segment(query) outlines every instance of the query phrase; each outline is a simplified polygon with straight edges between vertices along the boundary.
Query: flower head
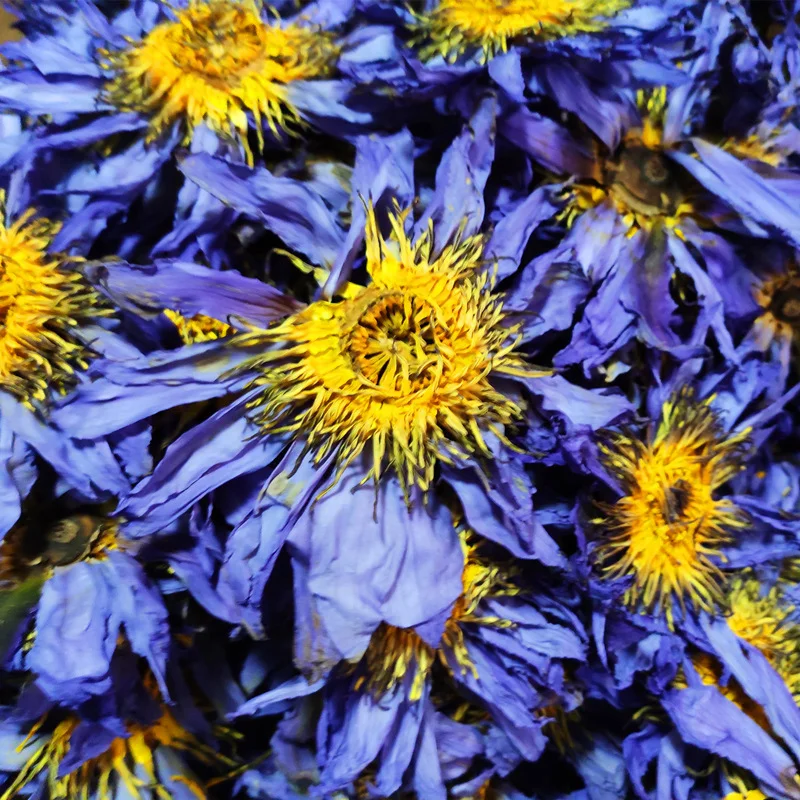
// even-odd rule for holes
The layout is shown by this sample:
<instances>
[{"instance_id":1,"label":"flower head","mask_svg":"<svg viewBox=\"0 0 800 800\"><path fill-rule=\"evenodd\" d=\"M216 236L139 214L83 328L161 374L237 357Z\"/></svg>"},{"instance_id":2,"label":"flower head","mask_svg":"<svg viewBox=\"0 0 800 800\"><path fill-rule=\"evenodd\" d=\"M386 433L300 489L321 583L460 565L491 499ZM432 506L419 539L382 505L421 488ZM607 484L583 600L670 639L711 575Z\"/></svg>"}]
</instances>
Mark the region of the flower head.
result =
<instances>
[{"instance_id":1,"label":"flower head","mask_svg":"<svg viewBox=\"0 0 800 800\"><path fill-rule=\"evenodd\" d=\"M606 465L625 493L615 504L602 504L604 516L596 521L607 533L599 544L597 554L603 573L611 578L634 577L625 599L630 603L665 610L670 619L674 599L685 609L686 599L698 608L711 611L721 598L720 587L721 573L713 558L718 555L720 546L731 540L732 531L747 526L742 513L730 500L718 497L719 489L739 471L742 451L746 442L745 433L727 434L708 403L698 403L683 394L665 404L656 431L644 441L627 432L616 434L601 448Z\"/></svg>"},{"instance_id":2,"label":"flower head","mask_svg":"<svg viewBox=\"0 0 800 800\"><path fill-rule=\"evenodd\" d=\"M727 597L729 609L728 624L737 636L759 650L782 678L796 699L800 698L800 627L793 617L796 608L785 599L779 584L765 590L756 577L736 578L732 584Z\"/></svg>"},{"instance_id":3,"label":"flower head","mask_svg":"<svg viewBox=\"0 0 800 800\"><path fill-rule=\"evenodd\" d=\"M11 224L0 223L0 383L0 388L8 391L28 407L45 402L51 391L64 392L73 382L76 369L85 368L92 354L76 336L76 328L110 313L79 273L67 269L48 249L59 225L37 217L31 209Z\"/></svg>"},{"instance_id":4,"label":"flower head","mask_svg":"<svg viewBox=\"0 0 800 800\"><path fill-rule=\"evenodd\" d=\"M570 224L581 214L590 209L605 203L614 208L626 224L630 235L641 229L650 230L655 224L666 224L680 234L679 223L681 218L694 212L690 196L691 187L679 168L671 162L666 154L663 139L663 121L667 100L666 87L650 91L639 91L637 98L642 117L640 126L626 132L621 143L614 153L603 154L595 147L595 175L592 180L577 183L566 190L567 203L561 216Z\"/></svg>"},{"instance_id":5,"label":"flower head","mask_svg":"<svg viewBox=\"0 0 800 800\"><path fill-rule=\"evenodd\" d=\"M373 209L369 210L367 225L367 269L373 281L366 287L351 286L339 302L318 301L266 331L243 334L242 344L267 344L269 349L244 363L243 369L260 373L251 384L262 389L252 404L254 421L264 433L288 432L304 439L320 461L334 453L340 473L368 447L373 463L365 478L379 480L387 461L404 486L430 487L437 462L490 454L483 432L489 431L504 439L503 428L521 418L521 408L494 386L492 378L541 374L528 369L514 349L517 342L515 327L504 326L501 300L492 292L490 277L478 273L484 244L480 235L458 240L435 253L431 227L413 245L403 228L404 215L392 215L392 238L384 239L379 231Z\"/></svg>"},{"instance_id":6,"label":"flower head","mask_svg":"<svg viewBox=\"0 0 800 800\"><path fill-rule=\"evenodd\" d=\"M248 114L253 115L259 145L263 145L261 121L275 133L287 130L300 123L299 114L287 98L286 86L294 81L323 77L329 72L335 49L329 34L307 27L263 20L261 4L255 0L192 0L187 7L177 12L175 20L158 24L142 40L122 50L105 52L105 67L115 75L106 85L105 94L107 101L121 110L131 110L151 115L151 138L155 138L177 121L185 123L187 140L195 128L204 123L218 134L238 138L245 147L250 162L253 156L247 145Z\"/></svg>"},{"instance_id":7,"label":"flower head","mask_svg":"<svg viewBox=\"0 0 800 800\"><path fill-rule=\"evenodd\" d=\"M18 747L21 752L34 741L33 753L21 767L13 781L0 796L0 800L8 800L27 793L28 784L44 778L50 798L107 797L158 798L162 800L172 797L175 787L180 785L200 797L205 795L201 782L184 766L184 774L175 774L178 762L174 754L167 760L163 759L164 750L187 755L202 764L210 766L229 765L229 761L184 728L167 706L161 705L160 716L151 721L130 721L126 726L126 735L111 739L103 750L76 764L72 750L76 738L85 747L85 734L81 736L82 720L72 714L57 723L50 733L44 734L40 730L47 721L46 716L39 720Z\"/></svg>"},{"instance_id":8,"label":"flower head","mask_svg":"<svg viewBox=\"0 0 800 800\"><path fill-rule=\"evenodd\" d=\"M606 27L608 18L631 5L629 0L477 0L441 0L434 9L417 17L415 27L420 40L427 43L421 48L421 58L426 59L439 55L451 61L463 54L478 52L482 62L508 50L509 44L517 40L530 38L548 40L601 31Z\"/></svg>"}]
</instances>

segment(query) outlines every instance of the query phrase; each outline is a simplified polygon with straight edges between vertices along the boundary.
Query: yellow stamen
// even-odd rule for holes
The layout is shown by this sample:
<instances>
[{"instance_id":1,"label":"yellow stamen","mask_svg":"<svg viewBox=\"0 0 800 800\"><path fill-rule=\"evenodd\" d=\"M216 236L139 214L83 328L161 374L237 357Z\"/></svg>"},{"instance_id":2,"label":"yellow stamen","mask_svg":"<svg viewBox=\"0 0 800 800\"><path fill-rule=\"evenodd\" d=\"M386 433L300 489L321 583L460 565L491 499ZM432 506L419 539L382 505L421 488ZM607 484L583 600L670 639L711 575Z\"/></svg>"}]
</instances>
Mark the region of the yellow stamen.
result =
<instances>
[{"instance_id":1,"label":"yellow stamen","mask_svg":"<svg viewBox=\"0 0 800 800\"><path fill-rule=\"evenodd\" d=\"M720 569L712 559L720 554L719 547L731 540L731 531L747 526L743 514L730 500L717 498L717 490L738 472L746 437L744 433L726 434L708 403L694 403L686 392L663 406L661 422L649 442L633 438L626 434L616 434L601 449L607 466L626 494L614 504L601 504L605 516L595 521L607 532L598 545L597 556L604 574L614 579L633 574L634 582L625 595L629 604L664 610L671 621L674 599L684 608L687 598L696 608L712 611L720 599Z\"/></svg>"},{"instance_id":2,"label":"yellow stamen","mask_svg":"<svg viewBox=\"0 0 800 800\"><path fill-rule=\"evenodd\" d=\"M200 314L187 318L175 311L168 309L163 313L176 327L181 338L185 344L215 340L232 335L235 329L228 324L207 316Z\"/></svg>"},{"instance_id":3,"label":"yellow stamen","mask_svg":"<svg viewBox=\"0 0 800 800\"><path fill-rule=\"evenodd\" d=\"M506 52L515 39L534 39L549 40L600 31L607 27L609 18L628 7L631 0L440 0L439 4L429 13L418 15L414 27L417 41L424 43L420 50L420 57L425 60L439 55L451 61L466 53L478 52L483 62L500 53Z\"/></svg>"},{"instance_id":4,"label":"yellow stamen","mask_svg":"<svg viewBox=\"0 0 800 800\"><path fill-rule=\"evenodd\" d=\"M759 650L783 679L796 700L800 700L800 625L791 619L796 607L784 600L781 590L777 585L765 593L760 582L755 578L744 579L739 578L732 584L728 598L730 613L727 619L729 625L735 634Z\"/></svg>"},{"instance_id":5,"label":"yellow stamen","mask_svg":"<svg viewBox=\"0 0 800 800\"><path fill-rule=\"evenodd\" d=\"M75 329L111 312L101 304L99 296L86 284L81 275L63 267L59 258L48 253L48 247L60 226L45 219L36 219L31 209L10 225L4 224L4 195L0 192L0 388L10 392L29 408L46 402L52 392L64 393L74 382L76 369L85 368L92 353L75 337Z\"/></svg>"},{"instance_id":6,"label":"yellow stamen","mask_svg":"<svg viewBox=\"0 0 800 800\"><path fill-rule=\"evenodd\" d=\"M723 149L743 160L757 161L777 168L785 161L786 155L774 139L774 134L766 137L752 134L743 139L727 139L721 145Z\"/></svg>"},{"instance_id":7,"label":"yellow stamen","mask_svg":"<svg viewBox=\"0 0 800 800\"><path fill-rule=\"evenodd\" d=\"M188 141L194 128L204 123L217 134L234 137L244 146L249 163L253 163L253 154L247 142L248 114L252 115L259 147L263 147L262 122L276 134L296 128L300 123L300 116L289 100L287 86L295 81L326 77L330 73L336 50L331 37L319 30L294 24L284 24L277 18L265 22L260 0L191 0L187 8L176 12L176 19L157 26L142 40L119 52L103 52L104 66L115 75L106 85L106 100L122 110L131 110L151 115L151 141L177 121L184 121Z\"/></svg>"},{"instance_id":8,"label":"yellow stamen","mask_svg":"<svg viewBox=\"0 0 800 800\"><path fill-rule=\"evenodd\" d=\"M151 797L151 791L161 800L170 800L172 795L163 784L163 780L185 780L189 786L199 787L191 776L160 775L154 755L160 746L189 754L203 765L228 767L236 764L201 742L179 724L168 708L163 707L162 716L150 725L129 723L127 737L114 739L104 752L91 758L67 774L60 775L61 765L70 750L72 737L79 725L78 717L70 717L58 723L50 734L38 734L42 743L19 771L15 779L0 796L0 800L11 800L20 795L27 786L44 772L47 776L48 796L54 800L68 800L92 797L105 798L114 796L118 789L124 788L130 796L139 800ZM28 740L17 749L29 744Z\"/></svg>"},{"instance_id":9,"label":"yellow stamen","mask_svg":"<svg viewBox=\"0 0 800 800\"><path fill-rule=\"evenodd\" d=\"M594 180L575 183L567 189L564 196L566 204L559 217L569 226L587 210L606 204L614 207L628 228L628 235L633 237L641 228L649 232L657 225L665 225L682 238L680 224L684 218L696 212L686 190L689 185L664 153L663 127L667 101L667 89L663 87L657 89L637 92L637 102L642 120L641 127L628 131L615 154L607 154L596 147Z\"/></svg>"},{"instance_id":10,"label":"yellow stamen","mask_svg":"<svg viewBox=\"0 0 800 800\"><path fill-rule=\"evenodd\" d=\"M378 481L386 465L396 472L405 492L415 483L424 491L431 487L437 462L476 456L492 457L481 432L490 429L502 436L502 428L521 417L522 409L493 386L492 379L504 375L533 377L547 373L530 369L514 351L519 338L518 328L504 326L502 306L487 276L474 274L481 263L483 241L479 236L457 241L435 254L431 228L413 244L403 231L403 216L392 216L393 236L386 241L379 232L373 209L369 208L367 228L367 269L373 281L338 302L317 301L267 331L259 330L234 338L232 345L261 347L263 354L248 360L241 369L261 373L251 384L263 389L252 405L255 421L265 433L292 432L316 452L317 462L334 453L339 467L333 482L366 449L373 462L364 479Z\"/></svg>"}]
</instances>

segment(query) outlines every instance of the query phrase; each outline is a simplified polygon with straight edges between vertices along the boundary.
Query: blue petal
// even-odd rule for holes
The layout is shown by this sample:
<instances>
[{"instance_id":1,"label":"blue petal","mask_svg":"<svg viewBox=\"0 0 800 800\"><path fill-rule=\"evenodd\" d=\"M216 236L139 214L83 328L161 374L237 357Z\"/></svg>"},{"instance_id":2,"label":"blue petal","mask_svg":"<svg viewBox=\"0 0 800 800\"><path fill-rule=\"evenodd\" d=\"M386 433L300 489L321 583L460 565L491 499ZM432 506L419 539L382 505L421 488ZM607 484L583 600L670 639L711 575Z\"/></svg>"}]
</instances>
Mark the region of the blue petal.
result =
<instances>
[{"instance_id":1,"label":"blue petal","mask_svg":"<svg viewBox=\"0 0 800 800\"><path fill-rule=\"evenodd\" d=\"M105 360L95 362L92 367L101 377L91 382L83 383L52 411L52 420L75 437L88 438L115 432L165 409L222 396L241 386L247 380L240 378L221 379L224 375L249 355L246 351L231 349L224 340L185 346L176 351L161 351L124 362Z\"/></svg>"},{"instance_id":2,"label":"blue petal","mask_svg":"<svg viewBox=\"0 0 800 800\"><path fill-rule=\"evenodd\" d=\"M520 53L517 48L493 57L488 65L489 76L515 101L519 103L525 103L525 81L522 69Z\"/></svg>"},{"instance_id":3,"label":"blue petal","mask_svg":"<svg viewBox=\"0 0 800 800\"><path fill-rule=\"evenodd\" d=\"M623 130L633 127L630 109L621 103L607 100L592 90L589 83L576 67L565 61L552 61L543 66L543 77L550 91L561 107L579 117L612 152L616 149Z\"/></svg>"},{"instance_id":4,"label":"blue petal","mask_svg":"<svg viewBox=\"0 0 800 800\"><path fill-rule=\"evenodd\" d=\"M761 651L736 636L724 619L712 620L703 616L702 626L712 646L723 663L731 672L747 694L763 709L776 735L789 748L796 758L800 755L800 711L783 679L777 674Z\"/></svg>"},{"instance_id":5,"label":"blue petal","mask_svg":"<svg viewBox=\"0 0 800 800\"><path fill-rule=\"evenodd\" d=\"M33 453L8 425L3 424L4 417L0 417L0 540L18 520L21 512L21 502L29 493L36 479L37 473Z\"/></svg>"},{"instance_id":6,"label":"blue petal","mask_svg":"<svg viewBox=\"0 0 800 800\"><path fill-rule=\"evenodd\" d=\"M567 129L553 120L524 108L518 108L501 122L500 129L502 136L530 155L547 170L560 175L591 177L595 170L594 155L591 148L571 135Z\"/></svg>"},{"instance_id":7,"label":"blue petal","mask_svg":"<svg viewBox=\"0 0 800 800\"><path fill-rule=\"evenodd\" d=\"M701 160L679 152L670 152L670 157L679 163L710 191L722 199L738 212L786 239L796 247L800 247L800 211L790 196L777 190L774 184L766 180L736 157L700 139L691 140Z\"/></svg>"},{"instance_id":8,"label":"blue petal","mask_svg":"<svg viewBox=\"0 0 800 800\"><path fill-rule=\"evenodd\" d=\"M37 676L37 684L50 698L63 705L76 705L111 689L110 661L116 648L119 622L115 615L114 573L99 561L77 563L65 568L57 568L51 578L44 584L36 620L37 635L27 660L28 666Z\"/></svg>"},{"instance_id":9,"label":"blue petal","mask_svg":"<svg viewBox=\"0 0 800 800\"><path fill-rule=\"evenodd\" d=\"M146 659L151 670L158 683L162 699L170 701L165 678L166 666L171 642L167 614L162 597L150 582L140 565L127 553L112 550L108 552L105 566L109 571L109 577L114 587L113 599L115 616L124 630L133 652ZM116 636L111 629L107 635Z\"/></svg>"},{"instance_id":10,"label":"blue petal","mask_svg":"<svg viewBox=\"0 0 800 800\"><path fill-rule=\"evenodd\" d=\"M324 706L318 729L318 757L322 766L321 787L324 791L332 791L345 787L359 776L378 756L382 748L404 716L410 712L402 687L397 687L378 701L368 693L358 692L340 692L342 698L337 698L336 706L330 699Z\"/></svg>"},{"instance_id":11,"label":"blue petal","mask_svg":"<svg viewBox=\"0 0 800 800\"><path fill-rule=\"evenodd\" d=\"M235 165L203 153L186 156L180 164L181 170L198 185L225 203L262 222L279 236L288 246L304 255L317 265L332 266L344 242L344 235L334 216L317 194L300 182L289 178L275 176L263 168L253 170L241 165Z\"/></svg>"},{"instance_id":12,"label":"blue petal","mask_svg":"<svg viewBox=\"0 0 800 800\"><path fill-rule=\"evenodd\" d=\"M54 37L50 37L45 41L28 38L18 42L8 42L3 45L2 50L4 56L11 61L17 60L28 61L43 75L64 76L86 76L94 78L102 78L102 72L97 63L88 58L83 54L76 52L63 44Z\"/></svg>"},{"instance_id":13,"label":"blue petal","mask_svg":"<svg viewBox=\"0 0 800 800\"><path fill-rule=\"evenodd\" d=\"M287 85L287 96L292 105L317 128L330 135L347 137L359 133L372 124L373 118L371 113L359 110L347 104L349 100L354 99L353 86L348 80L322 80L306 81L296 80Z\"/></svg>"},{"instance_id":14,"label":"blue petal","mask_svg":"<svg viewBox=\"0 0 800 800\"><path fill-rule=\"evenodd\" d=\"M566 565L565 557L548 533L537 519L532 500L534 490L522 464L509 455L501 453L485 467L490 473L486 477L476 465L468 463L444 468L442 477L457 493L469 526L479 534L501 545L519 558L534 558L549 566L562 567Z\"/></svg>"},{"instance_id":15,"label":"blue petal","mask_svg":"<svg viewBox=\"0 0 800 800\"><path fill-rule=\"evenodd\" d=\"M786 786L783 777L796 775L796 769L791 758L763 729L732 702L726 699L716 687L700 685L667 692L662 699L662 705L674 723L684 741L725 758L753 773L758 780L779 797L785 796Z\"/></svg>"},{"instance_id":16,"label":"blue petal","mask_svg":"<svg viewBox=\"0 0 800 800\"><path fill-rule=\"evenodd\" d=\"M3 420L3 427L7 427L39 453L86 500L106 499L110 495L122 496L129 490L129 483L116 460L108 443L101 439L74 439L41 420L32 412L23 407L12 396L0 391L0 414Z\"/></svg>"},{"instance_id":17,"label":"blue petal","mask_svg":"<svg viewBox=\"0 0 800 800\"><path fill-rule=\"evenodd\" d=\"M382 481L376 495L372 486L358 486L363 475L351 467L328 494L321 498L297 520L289 539L298 554L309 566L309 585L321 623L343 658L358 657L365 651L372 633L382 621L403 628L410 628L430 620L450 607L462 592L461 575L463 555L449 510L432 496L425 505L418 499L407 509L399 484L393 478Z\"/></svg>"},{"instance_id":18,"label":"blue petal","mask_svg":"<svg viewBox=\"0 0 800 800\"><path fill-rule=\"evenodd\" d=\"M35 148L44 152L52 149L56 150L78 148L84 147L116 134L141 130L147 127L148 123L146 118L136 113L131 112L101 116L73 129L65 130L59 130L39 136L35 141Z\"/></svg>"},{"instance_id":19,"label":"blue petal","mask_svg":"<svg viewBox=\"0 0 800 800\"><path fill-rule=\"evenodd\" d=\"M356 157L352 177L351 222L349 231L341 253L332 268L323 290L324 297L333 297L349 278L355 259L359 253L364 240L366 220L365 202L371 202L379 214L394 210L390 204L395 199L402 210L410 206L414 195L413 158L414 141L410 133L404 128L400 133L382 137L374 135L359 137L356 144Z\"/></svg>"},{"instance_id":20,"label":"blue petal","mask_svg":"<svg viewBox=\"0 0 800 800\"><path fill-rule=\"evenodd\" d=\"M554 192L551 187L540 187L498 222L486 247L484 256L487 261L497 261L497 278L502 279L515 272L519 265L524 250L532 234L541 223L551 218L559 208L553 204Z\"/></svg>"},{"instance_id":21,"label":"blue petal","mask_svg":"<svg viewBox=\"0 0 800 800\"><path fill-rule=\"evenodd\" d=\"M416 226L417 236L427 227L429 219L433 221L436 244L439 249L452 240L457 232L462 231L464 236L471 236L480 230L485 215L484 190L495 156L495 124L497 101L492 94L482 99L471 119L462 132L444 154L436 171L436 186L434 194L422 218Z\"/></svg>"},{"instance_id":22,"label":"blue petal","mask_svg":"<svg viewBox=\"0 0 800 800\"><path fill-rule=\"evenodd\" d=\"M606 427L623 416L632 412L633 406L622 394L613 390L585 389L570 383L558 375L527 379L523 381L531 393L542 398L542 406L547 410L557 413L574 426L587 427L595 430Z\"/></svg>"},{"instance_id":23,"label":"blue petal","mask_svg":"<svg viewBox=\"0 0 800 800\"><path fill-rule=\"evenodd\" d=\"M302 448L295 446L290 448L272 472L259 498L258 507L237 526L227 540L224 559L219 578L220 592L230 596L230 603L238 608L252 636L264 636L261 614L263 594L274 564L295 519L322 488L328 472L326 465L316 466L310 456L297 463Z\"/></svg>"},{"instance_id":24,"label":"blue petal","mask_svg":"<svg viewBox=\"0 0 800 800\"><path fill-rule=\"evenodd\" d=\"M99 79L86 78L67 80L49 80L34 70L16 70L12 72L0 73L0 107L33 115L47 114L51 115L60 113L69 114L90 113L111 109L98 99L103 84Z\"/></svg>"},{"instance_id":25,"label":"blue petal","mask_svg":"<svg viewBox=\"0 0 800 800\"><path fill-rule=\"evenodd\" d=\"M117 306L141 315L158 315L165 309L175 310L187 318L200 314L236 325L237 319L265 329L271 322L294 313L303 307L301 303L259 280L245 277L235 270L217 271L192 263L168 260L157 260L150 266L136 266L117 261L89 262L79 268L89 280L111 298Z\"/></svg>"},{"instance_id":26,"label":"blue petal","mask_svg":"<svg viewBox=\"0 0 800 800\"><path fill-rule=\"evenodd\" d=\"M216 413L178 438L168 449L153 473L136 486L117 509L131 519L125 529L133 536L142 536L154 533L177 518L210 492L229 481L268 465L277 458L286 446L285 440L278 436L261 436L245 414L245 406L250 398L246 396Z\"/></svg>"}]
</instances>

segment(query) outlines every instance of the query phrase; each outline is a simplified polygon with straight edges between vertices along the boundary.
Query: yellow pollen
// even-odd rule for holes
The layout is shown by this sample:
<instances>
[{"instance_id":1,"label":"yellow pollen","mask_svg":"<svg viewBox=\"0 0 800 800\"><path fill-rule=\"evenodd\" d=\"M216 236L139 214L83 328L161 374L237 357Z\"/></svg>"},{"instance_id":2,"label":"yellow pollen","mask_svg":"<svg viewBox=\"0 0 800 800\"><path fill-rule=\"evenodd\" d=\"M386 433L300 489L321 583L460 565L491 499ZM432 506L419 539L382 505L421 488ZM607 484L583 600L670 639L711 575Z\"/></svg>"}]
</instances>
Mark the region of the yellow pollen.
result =
<instances>
[{"instance_id":1,"label":"yellow pollen","mask_svg":"<svg viewBox=\"0 0 800 800\"><path fill-rule=\"evenodd\" d=\"M216 340L234 334L234 328L223 322L201 314L186 318L174 310L166 309L163 314L176 326L182 341L186 344Z\"/></svg>"},{"instance_id":2,"label":"yellow pollen","mask_svg":"<svg viewBox=\"0 0 800 800\"><path fill-rule=\"evenodd\" d=\"M30 408L46 402L52 392L63 393L73 384L76 369L85 368L92 353L75 336L75 329L109 313L101 304L99 296L88 287L80 274L63 268L58 258L48 254L48 247L59 226L45 219L35 219L32 209L8 226L2 221L4 196L0 192L0 386Z\"/></svg>"},{"instance_id":3,"label":"yellow pollen","mask_svg":"<svg viewBox=\"0 0 800 800\"><path fill-rule=\"evenodd\" d=\"M161 746L191 754L199 762L209 766L221 764L229 766L234 763L201 742L182 727L168 709L164 706L162 716L149 726L136 723L128 724L128 737L114 739L104 752L88 760L67 774L59 775L60 767L70 750L72 737L79 725L78 717L70 717L57 724L52 733L41 735L40 744L36 741L44 718L35 726L26 740L18 749L28 746L36 748L8 788L0 796L0 800L12 800L43 772L47 775L48 796L54 800L97 797L101 800L115 796L119 790L138 800L153 797L163 800L171 800L172 794L163 784L162 779L178 780L192 790L199 798L207 797L202 785L189 775L160 775L155 753Z\"/></svg>"},{"instance_id":4,"label":"yellow pollen","mask_svg":"<svg viewBox=\"0 0 800 800\"><path fill-rule=\"evenodd\" d=\"M770 800L764 793L757 789L747 790L741 792L733 792L726 795L724 800Z\"/></svg>"},{"instance_id":5,"label":"yellow pollen","mask_svg":"<svg viewBox=\"0 0 800 800\"><path fill-rule=\"evenodd\" d=\"M663 407L661 420L654 434L645 442L623 433L614 435L602 448L604 461L626 494L614 504L600 504L605 516L595 521L606 533L598 544L597 555L603 574L616 580L632 574L634 581L626 593L626 603L664 611L671 622L673 600L677 600L684 610L686 598L700 609L712 611L720 600L721 571L712 559L720 554L719 547L731 540L731 531L746 527L745 517L731 501L716 497L718 490L739 471L746 434L726 434L709 404L693 402L686 391Z\"/></svg>"},{"instance_id":6,"label":"yellow pollen","mask_svg":"<svg viewBox=\"0 0 800 800\"><path fill-rule=\"evenodd\" d=\"M176 12L176 20L157 25L143 40L121 51L103 53L104 66L114 74L106 86L106 100L122 110L131 110L151 115L151 140L178 121L185 123L188 141L194 128L204 123L219 135L235 137L244 146L249 163L253 164L253 155L247 143L248 114L252 115L259 148L263 148L262 122L276 134L296 128L301 122L298 112L290 103L287 87L291 82L326 77L331 71L336 49L330 36L319 30L294 24L283 24L277 17L269 22L264 20L261 3L256 0L191 0L187 8Z\"/></svg>"},{"instance_id":7,"label":"yellow pollen","mask_svg":"<svg viewBox=\"0 0 800 800\"><path fill-rule=\"evenodd\" d=\"M505 375L535 377L547 373L530 369L514 351L519 339L518 327L504 326L501 300L492 292L491 277L474 273L481 264L483 241L479 236L457 241L434 255L431 228L412 245L403 229L404 215L391 216L393 237L386 241L379 233L373 209L369 209L367 225L367 269L372 281L367 287L352 286L339 302L317 301L267 331L258 330L233 339L234 345L263 347L263 354L248 360L241 369L260 373L251 385L263 388L252 404L254 419L264 433L290 432L314 450L317 463L334 453L339 467L332 483L367 448L373 464L363 479L378 482L386 465L396 471L405 493L412 484L426 491L433 482L436 463L477 456L492 457L483 435L489 430L506 442L503 428L521 418L521 408L495 388L491 379Z\"/></svg>"},{"instance_id":8,"label":"yellow pollen","mask_svg":"<svg viewBox=\"0 0 800 800\"><path fill-rule=\"evenodd\" d=\"M744 579L739 578L733 583L728 595L729 615L727 619L729 625L736 635L756 648L765 656L777 673L781 676L796 700L800 699L800 626L791 619L796 607L784 601L780 589L776 586L765 593L761 584L756 578Z\"/></svg>"},{"instance_id":9,"label":"yellow pollen","mask_svg":"<svg viewBox=\"0 0 800 800\"><path fill-rule=\"evenodd\" d=\"M413 26L416 41L422 43L420 54L423 61L439 55L452 62L463 54L478 53L483 63L497 54L505 52L513 41L531 39L549 40L600 31L607 27L609 18L628 7L631 0L440 0L436 8L425 14L418 15Z\"/></svg>"},{"instance_id":10,"label":"yellow pollen","mask_svg":"<svg viewBox=\"0 0 800 800\"><path fill-rule=\"evenodd\" d=\"M352 669L357 676L354 685L355 690L365 689L378 697L390 690L410 676L409 700L419 701L430 672L437 661L448 670L452 667L447 663L446 652L452 653L462 674L470 672L477 678L477 671L469 656L464 637L463 625L478 624L509 628L510 623L497 617L480 615L476 612L480 603L485 597L511 595L518 591L509 579L509 575L498 565L488 562L481 556L478 545L469 544L469 536L462 535L466 561L462 574L463 592L456 602L446 624L440 647L436 649L422 640L414 630L400 628L382 623L372 636L367 650L359 663Z\"/></svg>"}]
</instances>

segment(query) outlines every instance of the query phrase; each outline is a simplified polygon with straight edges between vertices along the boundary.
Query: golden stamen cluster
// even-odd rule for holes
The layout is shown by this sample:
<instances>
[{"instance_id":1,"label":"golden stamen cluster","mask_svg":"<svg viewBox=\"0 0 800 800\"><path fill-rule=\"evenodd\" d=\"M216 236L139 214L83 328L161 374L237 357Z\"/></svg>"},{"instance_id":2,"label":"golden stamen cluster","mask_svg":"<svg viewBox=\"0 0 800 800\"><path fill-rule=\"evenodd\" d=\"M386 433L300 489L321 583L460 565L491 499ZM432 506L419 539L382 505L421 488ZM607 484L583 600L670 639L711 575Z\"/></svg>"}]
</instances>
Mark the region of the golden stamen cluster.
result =
<instances>
[{"instance_id":1,"label":"golden stamen cluster","mask_svg":"<svg viewBox=\"0 0 800 800\"><path fill-rule=\"evenodd\" d=\"M728 594L729 615L727 620L730 627L736 635L759 650L783 679L796 700L800 700L800 625L793 620L794 606L785 601L779 586L773 586L767 593L756 578L737 578L733 583Z\"/></svg>"},{"instance_id":2,"label":"golden stamen cluster","mask_svg":"<svg viewBox=\"0 0 800 800\"><path fill-rule=\"evenodd\" d=\"M663 125L667 101L666 88L638 92L637 101L642 117L641 127L628 131L617 151L612 154L605 154L596 146L594 180L573 184L565 192L566 206L559 217L569 226L585 212L603 204L611 204L623 220L631 237L641 229L650 231L657 225L665 225L681 235L679 226L682 219L695 212L687 192L687 181L664 152L663 137Z\"/></svg>"},{"instance_id":3,"label":"golden stamen cluster","mask_svg":"<svg viewBox=\"0 0 800 800\"><path fill-rule=\"evenodd\" d=\"M718 490L740 470L747 433L726 433L708 402L696 403L686 391L664 405L660 421L654 433L643 441L627 432L615 434L601 448L605 464L625 493L615 504L600 504L605 516L594 521L604 533L597 546L597 559L604 576L615 579L632 576L634 581L626 593L627 603L665 611L670 621L675 599L683 610L688 599L695 608L712 611L721 599L720 585L722 574L714 558L720 557L720 547L731 540L732 532L747 526L743 513L728 499L718 497Z\"/></svg>"},{"instance_id":4,"label":"golden stamen cluster","mask_svg":"<svg viewBox=\"0 0 800 800\"><path fill-rule=\"evenodd\" d=\"M287 87L291 82L326 77L330 72L337 52L330 35L316 29L295 24L283 24L277 19L265 21L261 3L256 0L190 0L188 7L176 12L175 20L159 24L140 42L132 42L127 49L103 53L104 67L113 73L105 89L106 100L120 109L151 115L151 140L178 121L185 123L188 139L196 126L205 124L218 134L237 138L244 146L249 162L254 160L247 142L248 114L252 115L259 148L263 147L262 123L266 124L275 134L290 130L300 124L299 114L288 98Z\"/></svg>"},{"instance_id":5,"label":"golden stamen cluster","mask_svg":"<svg viewBox=\"0 0 800 800\"><path fill-rule=\"evenodd\" d=\"M80 274L64 267L61 259L48 253L48 249L60 226L45 219L37 219L31 209L9 226L0 219L0 388L9 392L30 408L47 401L52 392L64 393L74 382L76 369L86 368L91 352L76 336L76 329L110 313ZM0 194L0 217L4 198Z\"/></svg>"},{"instance_id":6,"label":"golden stamen cluster","mask_svg":"<svg viewBox=\"0 0 800 800\"><path fill-rule=\"evenodd\" d=\"M436 464L475 456L492 457L483 435L489 430L506 442L503 428L521 418L521 408L493 386L493 379L504 376L533 377L547 373L531 370L514 351L519 339L518 328L505 326L501 301L492 291L490 276L475 273L481 263L483 240L479 236L456 241L435 253L430 227L413 245L404 231L404 214L391 216L392 237L386 241L379 232L373 209L369 209L366 233L367 269L372 280L367 287L351 286L339 302L317 301L270 329L244 334L232 343L260 348L262 354L249 359L241 369L260 373L251 385L263 389L251 404L254 422L268 435L288 432L305 441L318 463L333 454L339 467L333 482L366 449L373 463L363 479L378 481L387 466L396 472L406 494L412 484L426 491L432 483Z\"/></svg>"},{"instance_id":7,"label":"golden stamen cluster","mask_svg":"<svg viewBox=\"0 0 800 800\"><path fill-rule=\"evenodd\" d=\"M61 774L61 768L70 751L72 737L79 725L78 717L69 717L57 724L51 733L39 734L46 716L36 724L27 738L17 749L20 753L27 747L35 748L33 753L20 770L12 783L0 796L0 800L12 800L43 773L46 777L48 796L54 800L95 797L106 798L121 792L137 800L152 797L169 800L173 795L159 778L177 781L199 797L206 797L204 787L190 775L159 775L160 767L154 755L161 746L189 754L199 762L206 765L235 766L234 762L219 754L211 747L201 742L181 726L167 707L163 706L162 716L150 725L128 724L128 736L114 739L105 751L93 757L66 774Z\"/></svg>"},{"instance_id":8,"label":"golden stamen cluster","mask_svg":"<svg viewBox=\"0 0 800 800\"><path fill-rule=\"evenodd\" d=\"M421 43L420 56L424 61L439 55L452 62L464 54L478 53L483 63L499 53L504 53L515 40L533 39L548 40L601 31L607 27L609 18L628 7L631 0L441 0L431 12L417 15L413 28L415 40Z\"/></svg>"}]
</instances>

